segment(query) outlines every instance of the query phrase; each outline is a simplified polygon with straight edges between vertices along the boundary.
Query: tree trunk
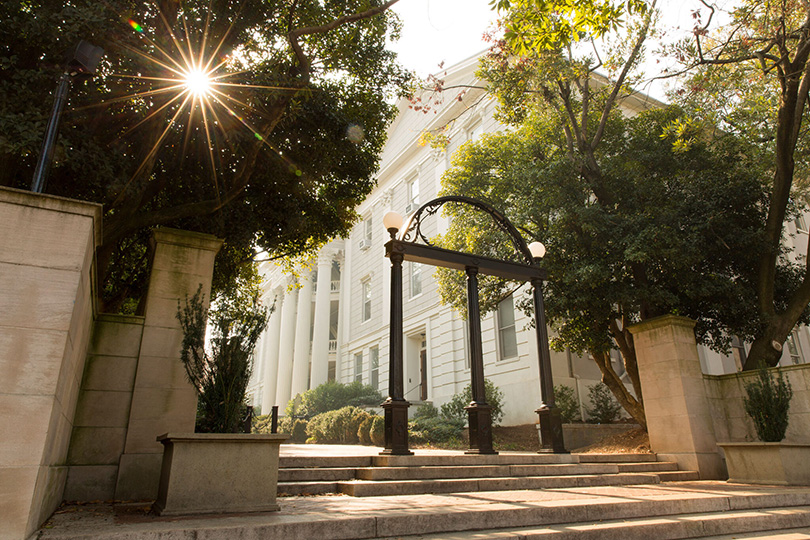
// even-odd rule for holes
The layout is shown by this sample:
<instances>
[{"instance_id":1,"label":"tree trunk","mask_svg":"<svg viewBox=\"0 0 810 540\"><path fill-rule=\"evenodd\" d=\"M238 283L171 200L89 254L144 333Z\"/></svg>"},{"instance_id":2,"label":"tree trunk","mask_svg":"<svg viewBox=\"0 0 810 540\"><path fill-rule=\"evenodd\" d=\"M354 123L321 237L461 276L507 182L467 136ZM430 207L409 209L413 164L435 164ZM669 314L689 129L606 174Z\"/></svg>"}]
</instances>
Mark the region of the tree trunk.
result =
<instances>
[{"instance_id":1,"label":"tree trunk","mask_svg":"<svg viewBox=\"0 0 810 540\"><path fill-rule=\"evenodd\" d=\"M635 398L626 388L621 380L611 365L608 353L591 351L591 353L595 360L602 374L602 380L615 396L618 402L633 419L646 431L647 426L643 403Z\"/></svg>"},{"instance_id":2,"label":"tree trunk","mask_svg":"<svg viewBox=\"0 0 810 540\"><path fill-rule=\"evenodd\" d=\"M754 341L743 365L743 371L756 370L763 364L772 368L777 365L782 355L783 346L789 334L795 323L787 313L779 316L774 317L771 322Z\"/></svg>"}]
</instances>

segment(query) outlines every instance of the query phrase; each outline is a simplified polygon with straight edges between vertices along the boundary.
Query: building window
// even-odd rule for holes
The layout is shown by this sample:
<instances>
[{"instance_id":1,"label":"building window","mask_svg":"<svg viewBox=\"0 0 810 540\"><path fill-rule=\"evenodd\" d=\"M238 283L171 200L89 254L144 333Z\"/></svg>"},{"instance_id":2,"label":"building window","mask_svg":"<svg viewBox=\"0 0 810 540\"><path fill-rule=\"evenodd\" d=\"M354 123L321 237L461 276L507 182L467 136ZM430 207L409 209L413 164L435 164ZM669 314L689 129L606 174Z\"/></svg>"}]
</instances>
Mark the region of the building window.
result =
<instances>
[{"instance_id":1,"label":"building window","mask_svg":"<svg viewBox=\"0 0 810 540\"><path fill-rule=\"evenodd\" d=\"M354 355L355 363L355 369L354 380L362 383L363 356L363 352L359 352Z\"/></svg>"},{"instance_id":2,"label":"building window","mask_svg":"<svg viewBox=\"0 0 810 540\"><path fill-rule=\"evenodd\" d=\"M362 320L363 322L367 321L371 319L371 285L370 281L364 281L362 284L362 296L363 300L362 307Z\"/></svg>"},{"instance_id":3,"label":"building window","mask_svg":"<svg viewBox=\"0 0 810 540\"><path fill-rule=\"evenodd\" d=\"M369 215L364 218L363 223L362 237L359 243L359 248L362 250L368 249L371 245L372 240L373 224L373 220L371 215Z\"/></svg>"},{"instance_id":4,"label":"building window","mask_svg":"<svg viewBox=\"0 0 810 540\"><path fill-rule=\"evenodd\" d=\"M497 312L498 343L499 347L500 359L505 359L512 358L517 356L517 345L515 325L514 305L512 296L511 295L499 303Z\"/></svg>"},{"instance_id":5,"label":"building window","mask_svg":"<svg viewBox=\"0 0 810 540\"><path fill-rule=\"evenodd\" d=\"M737 336L732 336L732 340L731 344L732 350L732 356L735 362L738 371L741 371L746 359L746 353L743 341Z\"/></svg>"},{"instance_id":6,"label":"building window","mask_svg":"<svg viewBox=\"0 0 810 540\"><path fill-rule=\"evenodd\" d=\"M800 346L796 332L797 331L793 331L787 337L786 343L791 361L793 365L799 364L803 362Z\"/></svg>"},{"instance_id":7,"label":"building window","mask_svg":"<svg viewBox=\"0 0 810 540\"><path fill-rule=\"evenodd\" d=\"M420 193L419 180L418 176L408 182L407 186L408 192L408 202L406 208L406 214L413 212L417 209L419 205Z\"/></svg>"},{"instance_id":8,"label":"building window","mask_svg":"<svg viewBox=\"0 0 810 540\"><path fill-rule=\"evenodd\" d=\"M370 385L376 390L378 389L379 381L379 350L377 346L370 348L369 352L370 372Z\"/></svg>"},{"instance_id":9,"label":"building window","mask_svg":"<svg viewBox=\"0 0 810 540\"><path fill-rule=\"evenodd\" d=\"M798 216L795 220L795 224L798 232L806 233L808 230L804 215L803 214Z\"/></svg>"},{"instance_id":10,"label":"building window","mask_svg":"<svg viewBox=\"0 0 810 540\"><path fill-rule=\"evenodd\" d=\"M410 265L411 273L410 277L411 289L411 297L419 296L422 292L422 265L418 263L412 262Z\"/></svg>"},{"instance_id":11,"label":"building window","mask_svg":"<svg viewBox=\"0 0 810 540\"><path fill-rule=\"evenodd\" d=\"M473 126L467 130L467 140L473 142L479 139L484 132L484 128L483 123L479 121Z\"/></svg>"}]
</instances>

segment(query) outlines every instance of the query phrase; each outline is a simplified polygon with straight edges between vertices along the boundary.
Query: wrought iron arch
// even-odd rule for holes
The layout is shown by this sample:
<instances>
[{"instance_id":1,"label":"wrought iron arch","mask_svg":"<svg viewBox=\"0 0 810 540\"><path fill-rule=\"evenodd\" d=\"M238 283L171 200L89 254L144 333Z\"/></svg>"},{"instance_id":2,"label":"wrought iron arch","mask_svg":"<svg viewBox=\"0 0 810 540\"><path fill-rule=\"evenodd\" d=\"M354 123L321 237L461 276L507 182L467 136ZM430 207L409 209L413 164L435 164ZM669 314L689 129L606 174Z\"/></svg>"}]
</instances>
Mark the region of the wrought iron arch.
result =
<instances>
[{"instance_id":1,"label":"wrought iron arch","mask_svg":"<svg viewBox=\"0 0 810 540\"><path fill-rule=\"evenodd\" d=\"M534 263L532 255L524 239L517 229L504 214L486 202L474 198L463 196L451 195L436 198L422 205L413 213L400 234L400 240L414 242L421 240L425 245L432 246L434 245L422 230L422 225L425 218L435 215L441 207L449 203L458 203L467 205L490 216L494 224L507 235L516 250L525 260L526 264L530 265Z\"/></svg>"},{"instance_id":2,"label":"wrought iron arch","mask_svg":"<svg viewBox=\"0 0 810 540\"><path fill-rule=\"evenodd\" d=\"M467 278L467 300L470 325L469 344L473 401L466 408L469 416L470 446L468 453L485 454L496 453L492 446L491 421L491 407L486 403L478 292L478 274L497 275L506 279L532 282L533 289L541 388L541 405L536 411L539 415L542 452L565 453L560 413L554 402L550 355L544 311L542 287L546 275L538 259L534 259L524 239L504 214L485 202L465 196L447 196L434 199L422 205L410 218L400 233L397 224L388 230L392 238L385 244L386 255L391 261L391 304L389 359L389 396L382 405L385 413L385 444L384 455L410 455L407 439L408 405L403 394L403 336L402 269L404 260L465 271ZM489 215L498 228L507 234L518 253L522 255L526 262L521 263L464 253L434 246L421 229L424 219L435 214L442 205L456 203L468 205ZM402 224L400 215L395 221L389 221L387 215L383 222Z\"/></svg>"}]
</instances>

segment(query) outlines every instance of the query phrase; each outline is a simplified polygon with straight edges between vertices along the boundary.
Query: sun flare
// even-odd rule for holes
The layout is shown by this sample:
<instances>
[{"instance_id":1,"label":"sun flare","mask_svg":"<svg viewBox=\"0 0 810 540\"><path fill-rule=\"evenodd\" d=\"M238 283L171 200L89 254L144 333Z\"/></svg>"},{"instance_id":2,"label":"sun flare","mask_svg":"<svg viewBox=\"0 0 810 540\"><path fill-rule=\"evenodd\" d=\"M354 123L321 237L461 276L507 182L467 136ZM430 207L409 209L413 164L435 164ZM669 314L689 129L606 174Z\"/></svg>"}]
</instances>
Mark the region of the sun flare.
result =
<instances>
[{"instance_id":1,"label":"sun flare","mask_svg":"<svg viewBox=\"0 0 810 540\"><path fill-rule=\"evenodd\" d=\"M198 69L194 69L184 73L184 85L190 93L197 97L203 97L209 94L212 88L213 81L210 74Z\"/></svg>"}]
</instances>

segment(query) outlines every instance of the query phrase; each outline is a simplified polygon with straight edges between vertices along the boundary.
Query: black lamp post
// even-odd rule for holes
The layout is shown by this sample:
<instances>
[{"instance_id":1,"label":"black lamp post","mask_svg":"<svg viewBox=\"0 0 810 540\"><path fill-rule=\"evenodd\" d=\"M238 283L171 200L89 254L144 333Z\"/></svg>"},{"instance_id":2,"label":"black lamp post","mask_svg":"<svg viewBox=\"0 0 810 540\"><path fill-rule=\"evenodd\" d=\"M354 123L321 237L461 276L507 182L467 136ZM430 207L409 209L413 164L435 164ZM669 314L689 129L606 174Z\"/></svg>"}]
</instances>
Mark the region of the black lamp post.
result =
<instances>
[{"instance_id":1,"label":"black lamp post","mask_svg":"<svg viewBox=\"0 0 810 540\"><path fill-rule=\"evenodd\" d=\"M390 257L392 270L391 277L390 327L389 396L383 404L385 423L384 435L385 447L381 455L413 455L408 448L408 412L409 402L404 399L403 344L402 264L404 257L403 253L392 253ZM384 216L383 222L393 241L402 225L402 217L394 212L390 212Z\"/></svg>"},{"instance_id":2,"label":"black lamp post","mask_svg":"<svg viewBox=\"0 0 810 540\"><path fill-rule=\"evenodd\" d=\"M67 55L65 70L61 76L58 84L54 102L42 148L35 171L30 190L39 194L43 191L48 172L53 158L54 145L58 135L58 128L61 116L72 79L79 77L89 77L93 75L100 60L104 53L103 49L82 40L75 48L71 49Z\"/></svg>"},{"instance_id":3,"label":"black lamp post","mask_svg":"<svg viewBox=\"0 0 810 540\"><path fill-rule=\"evenodd\" d=\"M531 279L533 290L533 300L535 315L535 324L537 335L537 340L541 397L541 406L535 411L539 416L541 447L540 452L567 453L564 445L561 414L555 404L549 346L543 298L543 280L537 277ZM533 242L528 247L531 252L534 264L538 269L545 252L545 246L539 242Z\"/></svg>"}]
</instances>

